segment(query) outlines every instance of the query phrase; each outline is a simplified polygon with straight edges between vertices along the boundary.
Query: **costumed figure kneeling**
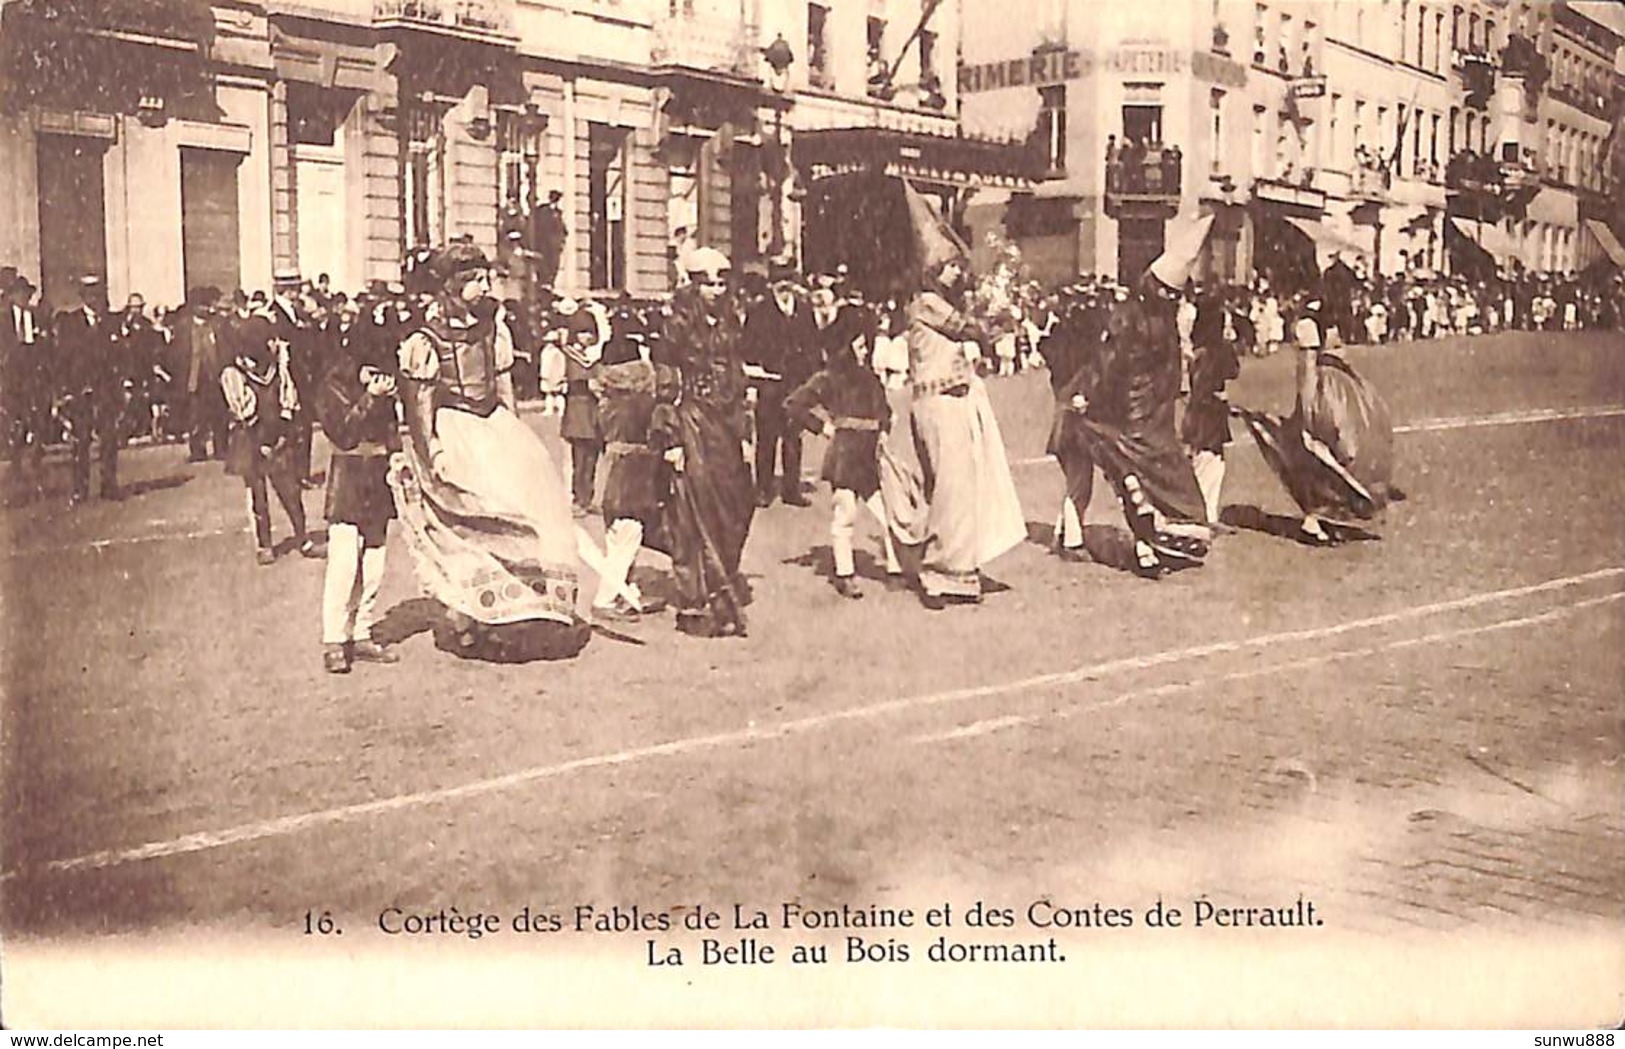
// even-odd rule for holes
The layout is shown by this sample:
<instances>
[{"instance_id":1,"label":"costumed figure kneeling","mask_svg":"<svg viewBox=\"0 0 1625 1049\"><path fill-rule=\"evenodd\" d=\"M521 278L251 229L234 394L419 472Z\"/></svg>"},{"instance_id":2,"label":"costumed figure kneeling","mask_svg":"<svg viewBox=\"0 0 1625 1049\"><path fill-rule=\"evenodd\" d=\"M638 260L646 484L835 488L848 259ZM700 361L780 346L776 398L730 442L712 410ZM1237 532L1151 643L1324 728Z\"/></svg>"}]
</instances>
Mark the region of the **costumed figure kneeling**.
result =
<instances>
[{"instance_id":1,"label":"costumed figure kneeling","mask_svg":"<svg viewBox=\"0 0 1625 1049\"><path fill-rule=\"evenodd\" d=\"M514 358L511 332L499 304L489 294L489 262L474 245L453 244L428 263L437 288L433 302L399 348L401 399L410 437L406 451L391 465L390 482L420 583L449 610L438 643L460 655L504 662L577 655L591 632L575 613L578 587L577 542L569 499L557 467L538 436L516 415L510 371Z\"/></svg>"}]
</instances>

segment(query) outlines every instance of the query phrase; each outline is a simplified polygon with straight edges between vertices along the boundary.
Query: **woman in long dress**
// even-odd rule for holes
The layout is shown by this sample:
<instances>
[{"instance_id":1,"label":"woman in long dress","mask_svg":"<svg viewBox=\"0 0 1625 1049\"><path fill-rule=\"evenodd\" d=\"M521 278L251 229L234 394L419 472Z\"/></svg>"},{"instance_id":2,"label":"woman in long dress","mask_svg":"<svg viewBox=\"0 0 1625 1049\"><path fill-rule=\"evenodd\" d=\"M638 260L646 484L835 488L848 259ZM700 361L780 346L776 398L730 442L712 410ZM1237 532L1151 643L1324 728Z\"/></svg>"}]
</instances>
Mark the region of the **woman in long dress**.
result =
<instances>
[{"instance_id":1,"label":"woman in long dress","mask_svg":"<svg viewBox=\"0 0 1625 1049\"><path fill-rule=\"evenodd\" d=\"M728 259L715 249L701 248L690 253L682 263L691 283L676 291L656 362L680 373L680 390L675 403L657 408L650 439L661 446L675 471L672 496L665 514L678 599L677 629L696 636L744 636L750 592L739 568L756 505L756 492L742 449L748 425L740 341L743 324L727 293Z\"/></svg>"},{"instance_id":2,"label":"woman in long dress","mask_svg":"<svg viewBox=\"0 0 1625 1049\"><path fill-rule=\"evenodd\" d=\"M421 320L399 346L401 397L410 440L389 476L408 545L422 586L449 610L445 643L460 655L506 660L572 656L585 644L589 631L575 613L578 585L577 540L562 476L539 437L516 415L510 370L514 359L511 333L498 303L489 296L489 262L473 245L453 244L429 264L439 288Z\"/></svg>"},{"instance_id":3,"label":"woman in long dress","mask_svg":"<svg viewBox=\"0 0 1625 1049\"><path fill-rule=\"evenodd\" d=\"M1306 541L1319 545L1333 544L1344 535L1335 523L1351 519L1370 520L1390 502L1406 498L1393 483L1393 427L1388 407L1380 395L1340 355L1322 347L1317 302L1311 301L1294 327L1297 346L1297 394L1293 412L1285 418L1245 408L1236 409L1256 441L1263 456L1304 514L1300 527ZM1329 531L1322 517L1335 525Z\"/></svg>"},{"instance_id":4,"label":"woman in long dress","mask_svg":"<svg viewBox=\"0 0 1625 1049\"><path fill-rule=\"evenodd\" d=\"M926 259L924 288L908 306L912 421L928 509L919 580L922 599L927 608L938 609L950 602L978 603L982 595L981 567L1026 539L1025 522L1010 473L1002 437L982 381L967 360L963 344L986 336L983 330L955 306L965 271L963 257L955 253Z\"/></svg>"}]
</instances>

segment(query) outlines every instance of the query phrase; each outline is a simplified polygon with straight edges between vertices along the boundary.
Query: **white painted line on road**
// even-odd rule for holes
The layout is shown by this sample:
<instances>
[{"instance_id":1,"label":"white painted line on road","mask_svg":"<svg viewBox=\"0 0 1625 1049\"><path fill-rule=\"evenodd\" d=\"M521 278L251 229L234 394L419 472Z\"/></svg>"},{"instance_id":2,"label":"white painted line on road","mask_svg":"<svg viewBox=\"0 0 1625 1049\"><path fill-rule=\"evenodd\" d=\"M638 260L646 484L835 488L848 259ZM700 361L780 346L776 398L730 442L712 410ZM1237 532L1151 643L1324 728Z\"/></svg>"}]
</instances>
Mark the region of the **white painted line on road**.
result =
<instances>
[{"instance_id":1,"label":"white painted line on road","mask_svg":"<svg viewBox=\"0 0 1625 1049\"><path fill-rule=\"evenodd\" d=\"M1076 705L1071 709L1038 714L1009 716L973 722L947 731L917 736L909 741L915 744L929 744L974 738L1054 719L1065 719L1075 714L1119 707L1134 701L1160 697L1224 683L1270 676L1291 671L1376 656L1385 653L1504 630L1558 620L1583 610L1625 599L1625 592L1616 592L1579 601L1540 613L1483 625L1459 628L1411 637L1364 648L1339 651L1206 677L1127 691L1106 700Z\"/></svg>"},{"instance_id":2,"label":"white painted line on road","mask_svg":"<svg viewBox=\"0 0 1625 1049\"><path fill-rule=\"evenodd\" d=\"M1501 413L1476 417L1460 417L1425 420L1410 424L1395 426L1395 433L1413 433L1539 423L1580 419L1595 419L1625 416L1625 406L1597 406L1571 409L1542 409Z\"/></svg>"},{"instance_id":3,"label":"white painted line on road","mask_svg":"<svg viewBox=\"0 0 1625 1049\"><path fill-rule=\"evenodd\" d=\"M956 702L1066 684L1220 654L1309 640L1321 640L1356 631L1624 577L1625 568L1614 567L1524 586L1481 593L1331 625L1115 659L1063 672L1036 675L1011 681L900 698L816 715L774 725L732 730L535 767L454 786L303 813L121 849L113 849L47 862L37 868L51 873L106 868L146 860L205 851L407 809L493 794L578 772L631 764L653 758L678 756L706 750L771 741L832 726ZM17 869L0 875L0 880L17 877Z\"/></svg>"},{"instance_id":4,"label":"white painted line on road","mask_svg":"<svg viewBox=\"0 0 1625 1049\"><path fill-rule=\"evenodd\" d=\"M1395 434L1405 434L1542 423L1583 419L1599 419L1625 416L1625 406L1599 406L1569 409L1540 409L1467 417L1447 417L1394 426ZM1055 462L1054 455L1038 456L1011 461L1011 467L1026 467Z\"/></svg>"},{"instance_id":5,"label":"white painted line on road","mask_svg":"<svg viewBox=\"0 0 1625 1049\"><path fill-rule=\"evenodd\" d=\"M83 550L99 552L109 549L152 543L179 541L192 541L229 536L247 535L251 531L245 524L235 527L158 533L146 535L108 538L74 543L67 543L29 547L7 551L5 556L12 558L34 557Z\"/></svg>"}]
</instances>

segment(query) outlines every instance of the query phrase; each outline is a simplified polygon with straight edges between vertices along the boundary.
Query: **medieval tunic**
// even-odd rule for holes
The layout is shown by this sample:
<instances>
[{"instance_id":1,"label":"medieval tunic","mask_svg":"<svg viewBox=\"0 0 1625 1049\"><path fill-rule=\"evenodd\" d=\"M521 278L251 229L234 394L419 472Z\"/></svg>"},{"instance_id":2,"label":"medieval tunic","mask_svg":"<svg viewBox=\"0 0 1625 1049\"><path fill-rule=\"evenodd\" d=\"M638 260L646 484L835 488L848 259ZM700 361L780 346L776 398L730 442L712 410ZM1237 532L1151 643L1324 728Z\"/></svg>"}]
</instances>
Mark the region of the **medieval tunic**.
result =
<instances>
[{"instance_id":1,"label":"medieval tunic","mask_svg":"<svg viewBox=\"0 0 1625 1049\"><path fill-rule=\"evenodd\" d=\"M657 405L656 368L640 358L613 364L603 363L597 367L598 417L605 443L606 476L603 503L603 516L609 524L619 519L633 519L644 523L646 537L653 529L659 511L665 503L669 489L668 468L660 450L651 445L650 428Z\"/></svg>"},{"instance_id":2,"label":"medieval tunic","mask_svg":"<svg viewBox=\"0 0 1625 1049\"><path fill-rule=\"evenodd\" d=\"M1060 321L1038 345L1046 363L1056 405L1046 451L1057 459L1062 468L1067 497L1071 501L1074 513L1081 514L1089 505L1093 490L1094 463L1082 421L1082 412L1074 403L1074 397L1081 397L1085 405L1094 400L1100 378L1101 348L1106 326L1106 311L1098 305L1077 304L1068 308Z\"/></svg>"},{"instance_id":3,"label":"medieval tunic","mask_svg":"<svg viewBox=\"0 0 1625 1049\"><path fill-rule=\"evenodd\" d=\"M733 309L720 305L715 315L708 312L697 291L689 287L676 293L661 345L661 362L677 370L681 378L676 403L662 406L652 426L663 447L682 447L684 467L674 477L672 498L664 517L670 540L680 613L705 614L716 628L743 626L742 608L750 599L740 572L740 561L756 505L754 485L742 451L747 424L740 345L741 325Z\"/></svg>"},{"instance_id":4,"label":"medieval tunic","mask_svg":"<svg viewBox=\"0 0 1625 1049\"><path fill-rule=\"evenodd\" d=\"M971 324L937 292L927 290L915 297L908 309L913 428L929 511L919 582L927 596L980 597L980 567L1025 540L1027 531L1010 472L1000 431L983 385L965 358L960 342L972 336Z\"/></svg>"},{"instance_id":5,"label":"medieval tunic","mask_svg":"<svg viewBox=\"0 0 1625 1049\"><path fill-rule=\"evenodd\" d=\"M334 449L328 470L325 516L328 522L354 525L369 545L383 541L389 522L397 516L387 478L390 454L401 449L393 397L374 397L360 381L358 360L346 352L324 378L315 398L316 415Z\"/></svg>"},{"instance_id":6,"label":"medieval tunic","mask_svg":"<svg viewBox=\"0 0 1625 1049\"><path fill-rule=\"evenodd\" d=\"M835 432L825 454L821 476L835 489L847 489L864 500L879 490L878 446L882 433L888 428L891 412L884 385L878 376L846 350L786 398L785 409L790 418L814 433L822 432L825 421L831 424Z\"/></svg>"},{"instance_id":7,"label":"medieval tunic","mask_svg":"<svg viewBox=\"0 0 1625 1049\"><path fill-rule=\"evenodd\" d=\"M402 396L411 435L405 469L393 470L390 481L420 581L429 593L451 609L487 626L538 620L573 624L578 582L575 534L568 495L557 469L541 440L499 396L499 377L513 364L513 347L505 319L488 299L466 316L439 302L399 348Z\"/></svg>"}]
</instances>

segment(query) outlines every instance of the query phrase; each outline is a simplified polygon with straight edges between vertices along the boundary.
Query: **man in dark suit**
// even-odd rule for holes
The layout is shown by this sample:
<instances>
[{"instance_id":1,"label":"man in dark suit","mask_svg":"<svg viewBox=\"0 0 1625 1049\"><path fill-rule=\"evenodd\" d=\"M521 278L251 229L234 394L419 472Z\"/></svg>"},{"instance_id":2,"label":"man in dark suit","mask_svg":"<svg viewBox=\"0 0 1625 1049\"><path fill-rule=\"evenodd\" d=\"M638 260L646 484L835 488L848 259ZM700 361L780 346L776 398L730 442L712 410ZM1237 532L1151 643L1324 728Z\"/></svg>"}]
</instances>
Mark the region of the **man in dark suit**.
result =
<instances>
[{"instance_id":1,"label":"man in dark suit","mask_svg":"<svg viewBox=\"0 0 1625 1049\"><path fill-rule=\"evenodd\" d=\"M770 294L747 312L742 342L744 361L756 392L756 427L755 476L759 505L766 507L772 502L776 460L782 456L783 475L780 490L784 503L794 506L810 505L800 491L802 444L800 428L788 423L783 404L785 397L824 366L818 347L818 334L809 305L798 293L795 269L787 262L776 260L769 265Z\"/></svg>"},{"instance_id":2,"label":"man in dark suit","mask_svg":"<svg viewBox=\"0 0 1625 1049\"><path fill-rule=\"evenodd\" d=\"M45 438L44 425L50 398L48 367L49 363L48 328L32 301L36 289L29 279L18 275L6 285L0 281L0 363L0 386L4 391L4 407L9 426L10 450L15 461L23 462L25 453L35 466L42 460Z\"/></svg>"},{"instance_id":3,"label":"man in dark suit","mask_svg":"<svg viewBox=\"0 0 1625 1049\"><path fill-rule=\"evenodd\" d=\"M276 338L287 343L287 368L296 389L306 396L311 396L324 369L321 359L320 332L299 301L301 279L296 269L278 268L273 275L273 294L268 307ZM295 416L291 436L291 460L303 488L312 488L316 485L311 476L313 421L311 409L305 405Z\"/></svg>"},{"instance_id":4,"label":"man in dark suit","mask_svg":"<svg viewBox=\"0 0 1625 1049\"><path fill-rule=\"evenodd\" d=\"M215 288L198 288L189 295L186 309L176 325L174 347L174 383L184 410L189 442L189 462L202 462L211 455L216 459L225 459L228 421L226 404L220 382L220 373L233 355L226 348L227 337L222 328L222 320L214 315L221 294Z\"/></svg>"},{"instance_id":5,"label":"man in dark suit","mask_svg":"<svg viewBox=\"0 0 1625 1049\"><path fill-rule=\"evenodd\" d=\"M84 276L80 283L81 306L58 313L55 322L56 344L64 379L62 387L69 397L69 419L72 429L72 506L91 497L91 442L95 437L101 470L101 496L112 501L121 498L117 477L117 465L124 400L124 378L120 361L111 344L117 321L108 316L107 293L98 276Z\"/></svg>"}]
</instances>

